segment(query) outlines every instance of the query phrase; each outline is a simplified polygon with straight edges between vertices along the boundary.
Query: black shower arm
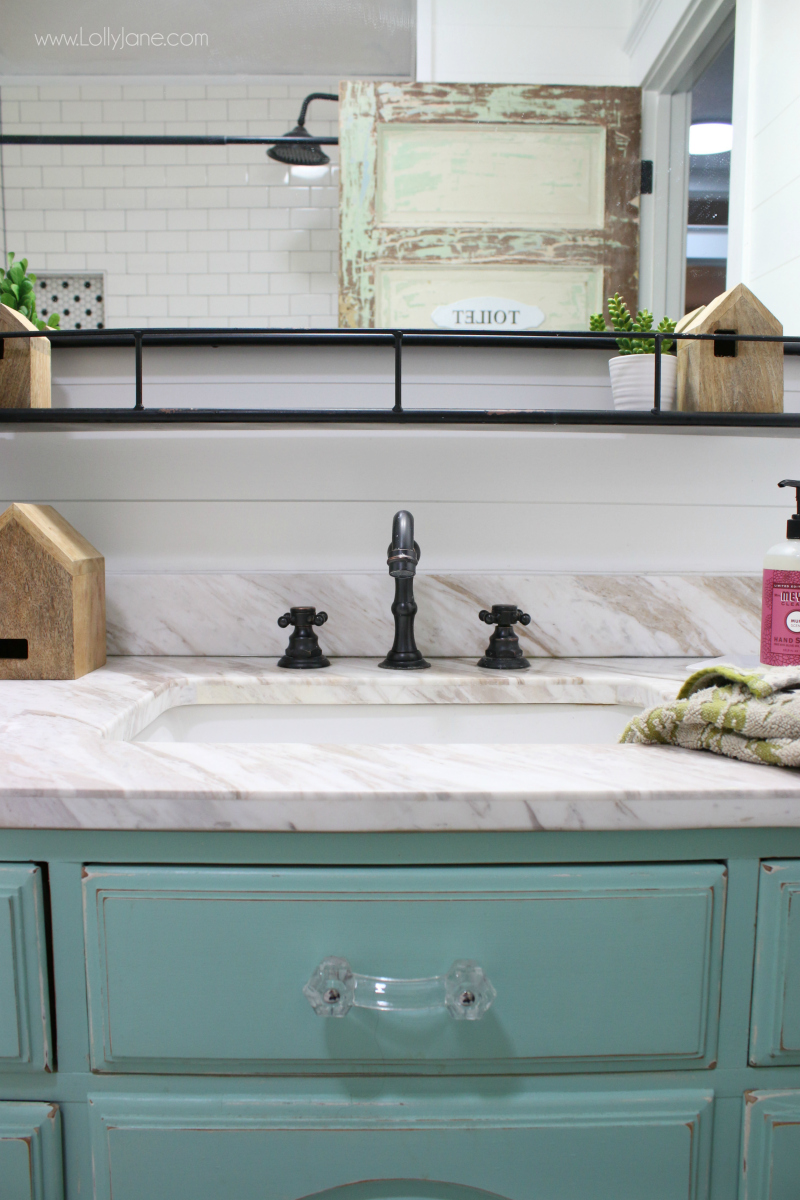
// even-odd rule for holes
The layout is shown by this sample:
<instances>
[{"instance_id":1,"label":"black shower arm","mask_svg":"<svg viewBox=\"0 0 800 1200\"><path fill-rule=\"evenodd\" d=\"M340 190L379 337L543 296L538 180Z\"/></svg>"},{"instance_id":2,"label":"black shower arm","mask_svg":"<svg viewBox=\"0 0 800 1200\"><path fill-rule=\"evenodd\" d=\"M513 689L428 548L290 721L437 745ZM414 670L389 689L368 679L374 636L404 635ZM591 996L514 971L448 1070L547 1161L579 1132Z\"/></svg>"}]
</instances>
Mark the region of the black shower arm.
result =
<instances>
[{"instance_id":1,"label":"black shower arm","mask_svg":"<svg viewBox=\"0 0 800 1200\"><path fill-rule=\"evenodd\" d=\"M316 92L308 95L303 101L298 120L299 126L305 126L305 120L308 107L311 102L315 100L325 100L338 102L339 98L338 94Z\"/></svg>"},{"instance_id":2,"label":"black shower arm","mask_svg":"<svg viewBox=\"0 0 800 1200\"><path fill-rule=\"evenodd\" d=\"M0 144L19 145L31 144L46 145L270 145L291 144L297 140L288 135L275 137L223 135L109 135L98 134L88 135L0 134ZM303 101L299 117L298 124L304 127L306 113L310 102L319 99L338 101L338 95L329 93L310 93ZM338 145L338 136L309 137L307 144L328 145Z\"/></svg>"},{"instance_id":3,"label":"black shower arm","mask_svg":"<svg viewBox=\"0 0 800 1200\"><path fill-rule=\"evenodd\" d=\"M289 135L275 136L243 135L97 135L0 134L0 145L58 145L71 146L86 145L143 146L185 146L272 145L295 144L298 139ZM303 142L308 145L339 145L339 137L326 135L317 137L309 135Z\"/></svg>"}]
</instances>

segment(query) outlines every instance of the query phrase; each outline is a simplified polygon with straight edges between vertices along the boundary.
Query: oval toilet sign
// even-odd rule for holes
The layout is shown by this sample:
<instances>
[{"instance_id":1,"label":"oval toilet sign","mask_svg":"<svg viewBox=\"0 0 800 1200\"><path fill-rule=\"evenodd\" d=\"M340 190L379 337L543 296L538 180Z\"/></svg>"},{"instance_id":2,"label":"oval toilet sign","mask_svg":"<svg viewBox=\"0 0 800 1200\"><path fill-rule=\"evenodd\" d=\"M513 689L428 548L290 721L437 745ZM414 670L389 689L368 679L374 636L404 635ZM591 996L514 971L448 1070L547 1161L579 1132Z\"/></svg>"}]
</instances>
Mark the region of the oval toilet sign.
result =
<instances>
[{"instance_id":1,"label":"oval toilet sign","mask_svg":"<svg viewBox=\"0 0 800 1200\"><path fill-rule=\"evenodd\" d=\"M450 329L479 328L498 330L529 329L538 327L546 319L543 311L538 307L495 296L480 296L439 306L431 314L432 320L438 327Z\"/></svg>"}]
</instances>

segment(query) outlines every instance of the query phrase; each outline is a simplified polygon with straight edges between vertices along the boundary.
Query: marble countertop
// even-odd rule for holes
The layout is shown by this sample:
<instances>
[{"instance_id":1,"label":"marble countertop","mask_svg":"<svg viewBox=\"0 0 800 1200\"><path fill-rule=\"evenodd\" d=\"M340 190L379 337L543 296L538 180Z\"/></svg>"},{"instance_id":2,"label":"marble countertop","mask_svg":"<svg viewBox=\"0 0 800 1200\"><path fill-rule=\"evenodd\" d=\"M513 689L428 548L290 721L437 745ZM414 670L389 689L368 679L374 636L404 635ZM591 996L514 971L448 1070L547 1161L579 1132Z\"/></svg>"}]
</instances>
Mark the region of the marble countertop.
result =
<instances>
[{"instance_id":1,"label":"marble countertop","mask_svg":"<svg viewBox=\"0 0 800 1200\"><path fill-rule=\"evenodd\" d=\"M134 742L130 740L165 710L176 705L239 703L584 703L646 706L674 696L692 659L537 659L528 673L490 674L458 659L436 659L431 670L412 674L378 670L377 660L338 659L325 671L293 672L277 669L276 659L124 657L77 681L0 681L0 827L66 829L342 831L545 830L611 830L800 825L800 774L780 768L751 765L675 748L628 745L473 744L386 745L224 744Z\"/></svg>"}]
</instances>

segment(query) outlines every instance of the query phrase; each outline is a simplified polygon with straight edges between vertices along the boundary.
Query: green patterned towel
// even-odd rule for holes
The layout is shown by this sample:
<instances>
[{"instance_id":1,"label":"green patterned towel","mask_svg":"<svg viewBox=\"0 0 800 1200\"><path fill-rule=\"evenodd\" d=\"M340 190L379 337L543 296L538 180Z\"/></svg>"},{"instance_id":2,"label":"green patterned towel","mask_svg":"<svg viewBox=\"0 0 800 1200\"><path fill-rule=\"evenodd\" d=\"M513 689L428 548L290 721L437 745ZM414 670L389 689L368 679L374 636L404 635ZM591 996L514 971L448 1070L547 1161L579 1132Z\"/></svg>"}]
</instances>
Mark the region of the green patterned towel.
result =
<instances>
[{"instance_id":1,"label":"green patterned towel","mask_svg":"<svg viewBox=\"0 0 800 1200\"><path fill-rule=\"evenodd\" d=\"M800 667L762 667L751 670L722 665L704 668L691 675L682 686L675 701L656 706L633 718L620 738L620 742L675 745L685 748L706 750L748 762L800 768Z\"/></svg>"}]
</instances>

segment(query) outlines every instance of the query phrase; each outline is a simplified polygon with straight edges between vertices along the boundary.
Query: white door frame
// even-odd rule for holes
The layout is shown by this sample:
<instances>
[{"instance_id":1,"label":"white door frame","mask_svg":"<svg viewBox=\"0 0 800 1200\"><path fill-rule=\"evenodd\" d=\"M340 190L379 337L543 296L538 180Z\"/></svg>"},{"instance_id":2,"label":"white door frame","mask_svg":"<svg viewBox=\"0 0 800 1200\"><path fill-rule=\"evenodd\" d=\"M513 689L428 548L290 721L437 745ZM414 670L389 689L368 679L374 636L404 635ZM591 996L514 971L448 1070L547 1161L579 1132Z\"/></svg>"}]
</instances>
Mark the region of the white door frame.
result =
<instances>
[{"instance_id":1,"label":"white door frame","mask_svg":"<svg viewBox=\"0 0 800 1200\"><path fill-rule=\"evenodd\" d=\"M697 79L733 34L735 25L735 0L690 0L676 22L675 9L681 7L679 0L644 0L625 46L642 75L643 100L641 157L654 162L653 194L641 196L640 229L640 306L652 310L658 320L664 314L678 319L684 312L689 159L688 134L691 117L691 90Z\"/></svg>"}]
</instances>

